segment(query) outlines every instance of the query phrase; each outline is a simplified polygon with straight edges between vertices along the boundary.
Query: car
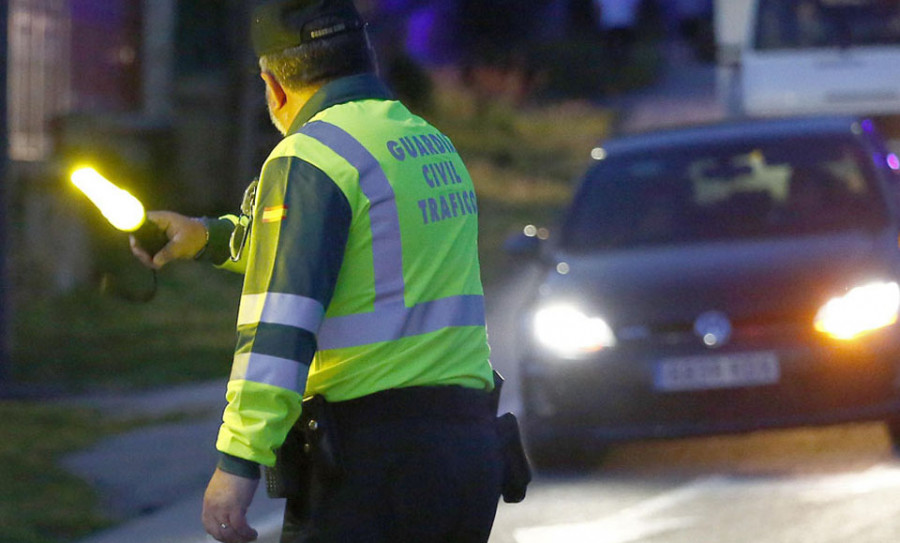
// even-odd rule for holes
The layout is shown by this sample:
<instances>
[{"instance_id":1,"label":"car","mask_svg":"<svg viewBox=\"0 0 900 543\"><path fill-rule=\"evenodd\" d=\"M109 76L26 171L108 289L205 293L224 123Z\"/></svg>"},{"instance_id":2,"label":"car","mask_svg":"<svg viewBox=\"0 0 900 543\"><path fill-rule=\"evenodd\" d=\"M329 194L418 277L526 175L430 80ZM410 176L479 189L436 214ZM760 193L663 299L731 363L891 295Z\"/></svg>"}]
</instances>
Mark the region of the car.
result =
<instances>
[{"instance_id":1,"label":"car","mask_svg":"<svg viewBox=\"0 0 900 543\"><path fill-rule=\"evenodd\" d=\"M507 242L507 251L539 265L539 277L525 295L517 346L525 441L534 464L548 466L625 441L743 432L765 429L874 420L886 422L894 444L900 443L900 175L900 159L888 150L872 121L844 116L736 121L623 136L605 142L591 151L593 159L556 228L528 227Z\"/></svg>"}]
</instances>

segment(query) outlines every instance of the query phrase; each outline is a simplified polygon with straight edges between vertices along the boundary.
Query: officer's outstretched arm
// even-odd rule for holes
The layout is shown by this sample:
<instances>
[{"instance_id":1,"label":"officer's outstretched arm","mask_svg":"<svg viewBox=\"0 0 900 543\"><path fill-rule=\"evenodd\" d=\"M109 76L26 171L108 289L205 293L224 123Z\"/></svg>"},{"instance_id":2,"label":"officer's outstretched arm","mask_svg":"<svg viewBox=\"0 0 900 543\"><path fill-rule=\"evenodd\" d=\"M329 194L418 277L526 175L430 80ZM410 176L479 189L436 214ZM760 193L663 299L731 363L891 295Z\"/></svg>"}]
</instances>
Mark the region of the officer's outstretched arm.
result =
<instances>
[{"instance_id":1,"label":"officer's outstretched arm","mask_svg":"<svg viewBox=\"0 0 900 543\"><path fill-rule=\"evenodd\" d=\"M172 260L181 259L192 259L206 246L208 239L208 230L202 221L176 213L168 211L153 211L147 213L147 219L153 222L164 232L169 240L167 244L154 255L149 255L136 241L134 236L129 237L132 253L146 266L157 270Z\"/></svg>"}]
</instances>

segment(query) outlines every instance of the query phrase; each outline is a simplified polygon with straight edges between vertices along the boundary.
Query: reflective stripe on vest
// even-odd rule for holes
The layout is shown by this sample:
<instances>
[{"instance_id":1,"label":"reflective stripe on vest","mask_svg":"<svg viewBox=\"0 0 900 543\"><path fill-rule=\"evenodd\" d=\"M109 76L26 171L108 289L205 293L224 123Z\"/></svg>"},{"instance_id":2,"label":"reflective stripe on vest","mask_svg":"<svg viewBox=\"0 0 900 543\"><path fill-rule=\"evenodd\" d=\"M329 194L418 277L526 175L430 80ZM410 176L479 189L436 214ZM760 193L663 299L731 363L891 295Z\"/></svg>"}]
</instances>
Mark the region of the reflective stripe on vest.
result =
<instances>
[{"instance_id":1,"label":"reflective stripe on vest","mask_svg":"<svg viewBox=\"0 0 900 543\"><path fill-rule=\"evenodd\" d=\"M315 334L323 319L325 310L321 303L314 299L296 295L269 292L260 294L241 295L237 326L255 324L261 322L289 326L302 329Z\"/></svg>"},{"instance_id":2,"label":"reflective stripe on vest","mask_svg":"<svg viewBox=\"0 0 900 543\"><path fill-rule=\"evenodd\" d=\"M239 353L234 356L230 380L245 380L288 389L300 393L304 391L309 369L309 365L300 364L296 361L273 356L256 353Z\"/></svg>"},{"instance_id":3,"label":"reflective stripe on vest","mask_svg":"<svg viewBox=\"0 0 900 543\"><path fill-rule=\"evenodd\" d=\"M318 349L325 350L345 348L398 339L435 331L448 326L485 326L483 295L464 295L452 296L406 307L404 303L404 283L400 225L393 189L377 159L358 141L338 126L322 121L314 121L305 125L300 132L320 142L348 162L358 172L360 188L370 202L369 216L372 233L372 245L375 299L373 312L325 318L317 335Z\"/></svg>"}]
</instances>

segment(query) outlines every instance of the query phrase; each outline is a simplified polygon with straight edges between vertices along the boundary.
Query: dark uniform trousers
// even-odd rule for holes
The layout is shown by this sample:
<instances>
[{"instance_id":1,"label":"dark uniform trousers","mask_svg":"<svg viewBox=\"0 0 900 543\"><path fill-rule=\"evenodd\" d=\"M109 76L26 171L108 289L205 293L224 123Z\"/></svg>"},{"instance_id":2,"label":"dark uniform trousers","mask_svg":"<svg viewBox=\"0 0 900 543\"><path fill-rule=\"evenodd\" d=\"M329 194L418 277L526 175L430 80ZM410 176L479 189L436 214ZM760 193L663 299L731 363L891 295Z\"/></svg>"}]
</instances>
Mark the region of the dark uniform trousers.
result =
<instances>
[{"instance_id":1,"label":"dark uniform trousers","mask_svg":"<svg viewBox=\"0 0 900 543\"><path fill-rule=\"evenodd\" d=\"M383 392L355 400L330 404L334 440L342 469L338 476L330 476L314 464L307 499L287 499L281 543L482 543L488 540L501 493L502 461L494 414L489 394L459 387L418 387Z\"/></svg>"}]
</instances>

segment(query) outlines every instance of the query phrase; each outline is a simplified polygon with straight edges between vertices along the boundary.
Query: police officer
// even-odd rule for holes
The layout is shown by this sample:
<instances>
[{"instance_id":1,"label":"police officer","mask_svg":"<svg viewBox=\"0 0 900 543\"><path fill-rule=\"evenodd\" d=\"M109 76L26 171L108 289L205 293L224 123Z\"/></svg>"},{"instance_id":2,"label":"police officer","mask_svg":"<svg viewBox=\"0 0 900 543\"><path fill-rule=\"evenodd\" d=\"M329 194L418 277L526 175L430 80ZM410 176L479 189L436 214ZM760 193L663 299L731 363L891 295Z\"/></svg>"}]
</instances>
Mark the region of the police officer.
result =
<instances>
[{"instance_id":1,"label":"police officer","mask_svg":"<svg viewBox=\"0 0 900 543\"><path fill-rule=\"evenodd\" d=\"M265 162L258 180L247 189L241 215L194 219L168 211L147 214L169 236L169 244L151 258L132 240L133 251L145 264L157 268L176 258L197 258L245 274L237 325L238 337L217 448L222 453L205 495L202 517L207 532L222 542L247 542L257 537L244 517L260 478L260 465L272 466L289 432L301 416L303 398L324 398L329 416L328 445L338 452L336 469L320 467L315 460L304 495L288 497L282 541L365 542L480 542L488 539L497 506L503 469L490 393L494 386L487 342L477 248L477 204L471 178L450 139L393 98L374 73L374 62L363 23L351 0L275 0L254 10L251 30L272 121L284 136ZM278 462L302 462L281 454Z\"/></svg>"}]
</instances>

